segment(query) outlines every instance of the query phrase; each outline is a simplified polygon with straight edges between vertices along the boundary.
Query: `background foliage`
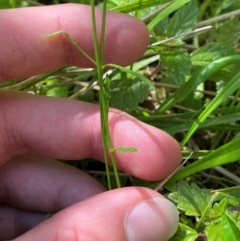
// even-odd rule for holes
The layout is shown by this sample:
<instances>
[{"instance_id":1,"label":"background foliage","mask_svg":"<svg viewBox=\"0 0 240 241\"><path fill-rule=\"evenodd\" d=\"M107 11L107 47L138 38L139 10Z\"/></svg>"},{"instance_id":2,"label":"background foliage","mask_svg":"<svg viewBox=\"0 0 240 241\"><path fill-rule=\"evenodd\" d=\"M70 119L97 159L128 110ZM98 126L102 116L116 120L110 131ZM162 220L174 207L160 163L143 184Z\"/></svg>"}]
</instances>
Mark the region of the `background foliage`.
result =
<instances>
[{"instance_id":1,"label":"background foliage","mask_svg":"<svg viewBox=\"0 0 240 241\"><path fill-rule=\"evenodd\" d=\"M189 161L172 176L161 190L168 198L175 202L180 212L179 230L171 240L207 240L211 241L232 240L240 240L240 175L240 142L239 138L240 122L239 88L240 84L240 18L240 0L177 0L173 1L165 0L110 0L107 5L109 9L130 14L142 19L148 27L151 41L147 50L142 59L127 68L118 67L116 70L109 72L110 83L108 92L110 96L110 105L128 112L132 115L141 120L164 130L172 135L180 142L184 159L192 153ZM1 89L13 89L21 91L32 92L42 95L77 99L94 103L99 103L99 86L95 83L96 77L96 70L83 69L75 66L69 66L59 70L22 80L12 80L1 84ZM46 0L36 1L24 0L1 0L0 8L22 7L45 4L55 4L67 2L90 4L89 0L74 0L70 1ZM91 159L80 163L73 164L87 171L93 175L106 185L105 167ZM158 183L150 183L120 173L120 178L122 185L140 185L152 188L156 187ZM97 3L101 7L101 1Z\"/></svg>"}]
</instances>

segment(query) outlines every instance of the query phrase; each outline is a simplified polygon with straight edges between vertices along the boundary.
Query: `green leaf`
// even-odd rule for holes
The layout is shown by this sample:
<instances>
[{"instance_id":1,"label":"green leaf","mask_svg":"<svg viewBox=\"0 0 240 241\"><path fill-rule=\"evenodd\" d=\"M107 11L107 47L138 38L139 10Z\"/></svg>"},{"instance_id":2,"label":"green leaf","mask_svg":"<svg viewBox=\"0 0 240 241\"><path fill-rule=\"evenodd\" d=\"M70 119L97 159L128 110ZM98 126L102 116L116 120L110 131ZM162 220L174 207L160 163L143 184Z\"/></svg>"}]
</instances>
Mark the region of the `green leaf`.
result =
<instances>
[{"instance_id":1,"label":"green leaf","mask_svg":"<svg viewBox=\"0 0 240 241\"><path fill-rule=\"evenodd\" d=\"M187 3L191 1L192 0L176 0L178 1L174 1L171 3L158 14L147 26L149 31L150 30L154 28L154 27L166 17L175 11L180 8Z\"/></svg>"},{"instance_id":2,"label":"green leaf","mask_svg":"<svg viewBox=\"0 0 240 241\"><path fill-rule=\"evenodd\" d=\"M169 18L167 17L165 18L161 21L154 27L154 31L156 35L157 36L161 36L163 37L164 36L165 38L168 25L168 22Z\"/></svg>"},{"instance_id":3,"label":"green leaf","mask_svg":"<svg viewBox=\"0 0 240 241\"><path fill-rule=\"evenodd\" d=\"M13 6L12 1L10 0L1 0L0 3L0 9L5 9L14 7ZM16 0L15 3L15 8L20 7L24 7L28 6L28 3L24 1Z\"/></svg>"},{"instance_id":4,"label":"green leaf","mask_svg":"<svg viewBox=\"0 0 240 241\"><path fill-rule=\"evenodd\" d=\"M198 187L194 182L190 186L187 182L183 181L179 181L176 185L175 189L177 189L168 195L169 199L170 199L177 203L177 205L178 209L184 211L186 215L191 216L200 216L202 215L211 199L211 195L209 190L207 189L202 189Z\"/></svg>"},{"instance_id":5,"label":"green leaf","mask_svg":"<svg viewBox=\"0 0 240 241\"><path fill-rule=\"evenodd\" d=\"M222 226L220 222L215 222L213 223L209 223L206 227L204 231L207 237L207 240L210 241L228 241L224 239L223 233Z\"/></svg>"},{"instance_id":6,"label":"green leaf","mask_svg":"<svg viewBox=\"0 0 240 241\"><path fill-rule=\"evenodd\" d=\"M111 8L113 9L110 10L120 12L127 13L135 11L145 9L143 8L148 8L150 7L159 5L164 4L169 2L169 0L136 0L134 1L128 1L126 4L126 1L122 2L121 4L121 1L118 7Z\"/></svg>"},{"instance_id":7,"label":"green leaf","mask_svg":"<svg viewBox=\"0 0 240 241\"><path fill-rule=\"evenodd\" d=\"M210 219L216 219L220 217L225 211L228 203L228 199L226 198L222 199L219 203L215 203L213 206L213 208L209 211L209 215L208 215Z\"/></svg>"},{"instance_id":8,"label":"green leaf","mask_svg":"<svg viewBox=\"0 0 240 241\"><path fill-rule=\"evenodd\" d=\"M213 111L215 109L230 95L239 88L240 88L240 72L232 78L221 91L206 107L204 111L202 112L198 118L193 124L185 136L181 143L181 146L185 145L186 143L197 129L201 123L205 122L204 121Z\"/></svg>"},{"instance_id":9,"label":"green leaf","mask_svg":"<svg viewBox=\"0 0 240 241\"><path fill-rule=\"evenodd\" d=\"M199 127L201 129L208 129L213 128L225 123L229 123L228 128L230 130L232 121L233 122L235 122L240 120L240 112L236 112L236 113L224 115L218 116L211 118L205 120ZM165 131L171 134L180 133L178 132L188 131L191 127L194 122L194 120L189 119L191 118L185 118L187 119L183 119L177 123L171 123L171 121L167 122L170 124L169 127L162 127ZM239 130L240 126L235 123L231 126L237 127Z\"/></svg>"},{"instance_id":10,"label":"green leaf","mask_svg":"<svg viewBox=\"0 0 240 241\"><path fill-rule=\"evenodd\" d=\"M63 97L68 97L69 87L64 85L61 85L57 86L57 85L59 81L58 79L49 79L43 82L43 83L47 84L45 94L46 96Z\"/></svg>"},{"instance_id":11,"label":"green leaf","mask_svg":"<svg viewBox=\"0 0 240 241\"><path fill-rule=\"evenodd\" d=\"M182 85L181 85L179 89L177 90L169 97L167 99L160 107L157 111L158 113L162 113L169 109L170 108L175 104L181 101L186 98L186 96L198 86L198 85L206 80L221 69L231 64L235 64L240 62L240 55L230 55L232 56L225 57L217 60L203 67L198 71L194 73L190 79Z\"/></svg>"},{"instance_id":12,"label":"green leaf","mask_svg":"<svg viewBox=\"0 0 240 241\"><path fill-rule=\"evenodd\" d=\"M240 230L233 221L227 214L223 214L222 217L222 221L221 219L223 234L225 240L238 241L240 240Z\"/></svg>"},{"instance_id":13,"label":"green leaf","mask_svg":"<svg viewBox=\"0 0 240 241\"><path fill-rule=\"evenodd\" d=\"M174 15L169 21L167 31L167 37L170 37L182 34L183 33L191 31L196 23L198 18L198 9L196 0L192 0L192 1L178 9Z\"/></svg>"},{"instance_id":14,"label":"green leaf","mask_svg":"<svg viewBox=\"0 0 240 241\"><path fill-rule=\"evenodd\" d=\"M138 78L132 79L127 78L125 79L118 79L111 82L110 99L110 101L111 105L122 110L134 110L137 108L138 104L143 102L145 98L148 93L148 87L142 80Z\"/></svg>"},{"instance_id":15,"label":"green leaf","mask_svg":"<svg viewBox=\"0 0 240 241\"><path fill-rule=\"evenodd\" d=\"M216 150L196 161L188 166L181 169L174 174L169 181L169 182L173 182L184 178L197 172L205 170L212 167L221 165L233 162L239 160L240 146L239 144L240 140L240 136L227 143Z\"/></svg>"},{"instance_id":16,"label":"green leaf","mask_svg":"<svg viewBox=\"0 0 240 241\"><path fill-rule=\"evenodd\" d=\"M179 222L179 227L176 233L175 234L169 241L194 241L198 238L198 234L197 231L184 224L180 223Z\"/></svg>"},{"instance_id":17,"label":"green leaf","mask_svg":"<svg viewBox=\"0 0 240 241\"><path fill-rule=\"evenodd\" d=\"M134 63L132 67L133 72L134 71L137 71L153 63L154 62L158 61L160 57L159 55L155 55L153 56L152 56L148 58L144 58L144 59Z\"/></svg>"},{"instance_id":18,"label":"green leaf","mask_svg":"<svg viewBox=\"0 0 240 241\"><path fill-rule=\"evenodd\" d=\"M204 66L214 61L223 57L231 55L235 53L235 49L230 46L226 45L222 43L209 43L198 49L191 54L191 57L192 65L200 66Z\"/></svg>"},{"instance_id":19,"label":"green leaf","mask_svg":"<svg viewBox=\"0 0 240 241\"><path fill-rule=\"evenodd\" d=\"M176 84L180 85L184 83L185 81L185 75L189 74L190 70L190 66L191 62L190 60L190 56L187 51L182 49L177 49L179 50L169 51L162 51L161 54L161 58L163 65L163 66L167 68L167 72Z\"/></svg>"},{"instance_id":20,"label":"green leaf","mask_svg":"<svg viewBox=\"0 0 240 241\"><path fill-rule=\"evenodd\" d=\"M232 219L239 229L240 229L240 206L239 202L235 205L237 206L232 206L227 209L227 215Z\"/></svg>"},{"instance_id":21,"label":"green leaf","mask_svg":"<svg viewBox=\"0 0 240 241\"><path fill-rule=\"evenodd\" d=\"M133 147L115 147L114 150L122 153L131 152L137 152L137 149Z\"/></svg>"},{"instance_id":22,"label":"green leaf","mask_svg":"<svg viewBox=\"0 0 240 241\"><path fill-rule=\"evenodd\" d=\"M240 21L237 17L226 21L220 29L219 33L217 37L217 41L225 44L233 46L237 45L240 38Z\"/></svg>"}]
</instances>

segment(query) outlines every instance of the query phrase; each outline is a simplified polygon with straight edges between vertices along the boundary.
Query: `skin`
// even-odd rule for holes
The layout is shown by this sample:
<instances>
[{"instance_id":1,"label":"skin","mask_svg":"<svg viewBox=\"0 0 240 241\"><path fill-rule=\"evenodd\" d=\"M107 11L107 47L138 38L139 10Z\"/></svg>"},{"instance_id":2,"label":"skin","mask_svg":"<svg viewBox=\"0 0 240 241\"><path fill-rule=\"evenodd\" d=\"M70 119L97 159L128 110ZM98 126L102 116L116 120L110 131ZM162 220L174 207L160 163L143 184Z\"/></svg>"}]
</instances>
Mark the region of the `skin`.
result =
<instances>
[{"instance_id":1,"label":"skin","mask_svg":"<svg viewBox=\"0 0 240 241\"><path fill-rule=\"evenodd\" d=\"M103 162L103 156L101 143L99 106L72 100L45 97L10 91L0 91L0 98L0 219L0 240L11 239L28 241L49 240L87 240L91 241L100 240L126 240L123 224L126 215L135 205L143 200L162 196L155 191L140 187L124 188L107 192L96 180L79 170L54 160L61 159L80 160L91 156ZM49 39L39 40L38 37L63 29L94 59L91 26L91 15L89 6L68 4L68 5L5 10L0 11L0 35L5 37L0 38L0 82L15 78L23 78L49 71L70 64L85 67L92 67L91 63L68 42L64 36L59 35ZM163 131L142 123L125 113L111 108L109 115L109 123L114 146L133 146L138 149L138 153L117 153L117 162L119 169L139 178L151 181L161 179L167 176L179 165L181 158L181 153L177 142ZM122 14L109 12L107 15L105 63L114 63L122 65L129 65L140 58L148 45L148 33L144 24L135 18ZM171 217L166 217L166 228L162 237L166 237L172 230L172 222ZM59 212L49 220L43 221L47 212ZM101 18L101 10L97 9L97 23Z\"/></svg>"}]
</instances>

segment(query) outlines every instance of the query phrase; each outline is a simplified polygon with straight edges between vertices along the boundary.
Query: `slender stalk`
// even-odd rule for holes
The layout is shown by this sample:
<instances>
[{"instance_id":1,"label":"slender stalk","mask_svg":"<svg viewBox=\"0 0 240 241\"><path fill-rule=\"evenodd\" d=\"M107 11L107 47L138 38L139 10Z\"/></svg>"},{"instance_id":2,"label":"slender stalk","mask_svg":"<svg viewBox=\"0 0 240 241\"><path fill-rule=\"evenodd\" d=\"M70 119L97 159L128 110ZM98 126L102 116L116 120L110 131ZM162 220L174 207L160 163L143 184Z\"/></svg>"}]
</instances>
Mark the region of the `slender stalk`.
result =
<instances>
[{"instance_id":1,"label":"slender stalk","mask_svg":"<svg viewBox=\"0 0 240 241\"><path fill-rule=\"evenodd\" d=\"M113 167L117 185L117 187L121 187L116 163L116 159L114 154L114 150L111 139L110 134L108 123L108 101L106 97L108 90L105 89L105 84L103 79L104 47L105 26L106 20L106 0L103 1L103 13L102 18L101 35L101 39L100 37L101 42L100 47L101 49L99 51L96 26L95 7L95 1L91 0L92 25L93 33L94 48L95 52L96 63L98 78L100 89L100 112L102 136L103 150L106 169L108 184L108 188L111 189L111 182L109 169L108 164L108 152L109 150L111 161Z\"/></svg>"}]
</instances>

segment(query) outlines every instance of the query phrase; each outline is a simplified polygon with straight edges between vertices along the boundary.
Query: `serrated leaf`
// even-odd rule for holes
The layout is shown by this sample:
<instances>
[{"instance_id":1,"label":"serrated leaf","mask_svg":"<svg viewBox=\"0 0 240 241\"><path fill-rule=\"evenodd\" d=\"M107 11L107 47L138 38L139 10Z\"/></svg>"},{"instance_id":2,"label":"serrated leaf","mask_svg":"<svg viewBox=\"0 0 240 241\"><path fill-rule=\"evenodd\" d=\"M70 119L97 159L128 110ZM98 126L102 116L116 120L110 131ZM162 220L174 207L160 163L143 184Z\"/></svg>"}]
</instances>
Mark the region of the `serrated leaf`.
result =
<instances>
[{"instance_id":1,"label":"serrated leaf","mask_svg":"<svg viewBox=\"0 0 240 241\"><path fill-rule=\"evenodd\" d=\"M194 0L192 0L192 1L177 10L173 17L169 20L167 31L167 37L170 37L178 35L192 30L197 21L198 15L198 11L197 2Z\"/></svg>"},{"instance_id":2,"label":"serrated leaf","mask_svg":"<svg viewBox=\"0 0 240 241\"><path fill-rule=\"evenodd\" d=\"M198 187L194 182L190 186L187 182L183 181L179 181L176 185L176 191L169 194L169 198L175 202L177 203L177 205L178 209L183 211L186 215L191 216L201 216L211 199L211 195L209 190L207 189L202 189Z\"/></svg>"},{"instance_id":3,"label":"serrated leaf","mask_svg":"<svg viewBox=\"0 0 240 241\"><path fill-rule=\"evenodd\" d=\"M238 42L240 38L240 21L237 17L226 21L220 29L219 33L217 37L217 41L228 45L235 46Z\"/></svg>"},{"instance_id":4,"label":"serrated leaf","mask_svg":"<svg viewBox=\"0 0 240 241\"><path fill-rule=\"evenodd\" d=\"M219 203L216 203L214 204L212 209L210 210L209 215L210 219L216 219L218 218L225 212L228 202L227 198L222 199Z\"/></svg>"},{"instance_id":5,"label":"serrated leaf","mask_svg":"<svg viewBox=\"0 0 240 241\"><path fill-rule=\"evenodd\" d=\"M190 66L191 62L190 59L190 55L186 52L188 51L181 49L177 49L179 50L169 51L162 51L161 54L161 58L163 66L167 68L167 72L176 84L180 85L184 83L185 81L185 75L189 74L190 70Z\"/></svg>"},{"instance_id":6,"label":"serrated leaf","mask_svg":"<svg viewBox=\"0 0 240 241\"><path fill-rule=\"evenodd\" d=\"M143 102L148 92L148 87L142 80L138 78L132 79L127 78L125 79L118 79L111 82L110 98L110 102L112 106L116 107L122 110L134 110L137 108L138 104Z\"/></svg>"},{"instance_id":7,"label":"serrated leaf","mask_svg":"<svg viewBox=\"0 0 240 241\"><path fill-rule=\"evenodd\" d=\"M224 214L222 215L222 219L221 223L222 225L223 235L225 240L238 241L240 240L240 230L230 217L226 214Z\"/></svg>"},{"instance_id":8,"label":"serrated leaf","mask_svg":"<svg viewBox=\"0 0 240 241\"><path fill-rule=\"evenodd\" d=\"M162 36L162 37L166 36L166 34L169 18L167 17L165 18L161 21L154 27L154 31L157 37L158 36Z\"/></svg>"},{"instance_id":9,"label":"serrated leaf","mask_svg":"<svg viewBox=\"0 0 240 241\"><path fill-rule=\"evenodd\" d=\"M207 240L210 241L228 241L224 239L222 227L221 222L217 222L219 223L211 223L207 225L204 231L207 237Z\"/></svg>"},{"instance_id":10,"label":"serrated leaf","mask_svg":"<svg viewBox=\"0 0 240 241\"><path fill-rule=\"evenodd\" d=\"M179 0L170 2L169 3L153 20L147 25L147 27L149 31L151 30L161 21L175 11L187 3L191 1L192 0Z\"/></svg>"},{"instance_id":11,"label":"serrated leaf","mask_svg":"<svg viewBox=\"0 0 240 241\"><path fill-rule=\"evenodd\" d=\"M122 153L131 152L137 152L137 149L133 147L115 147L114 150Z\"/></svg>"},{"instance_id":12,"label":"serrated leaf","mask_svg":"<svg viewBox=\"0 0 240 241\"><path fill-rule=\"evenodd\" d=\"M179 222L179 227L176 233L175 234L169 241L195 241L197 239L198 235L197 231L184 224L180 223Z\"/></svg>"},{"instance_id":13,"label":"serrated leaf","mask_svg":"<svg viewBox=\"0 0 240 241\"><path fill-rule=\"evenodd\" d=\"M191 54L191 60L193 65L200 66L204 66L222 57L228 56L234 54L235 52L234 48L230 46L226 45L222 43L209 43L198 49Z\"/></svg>"}]
</instances>

